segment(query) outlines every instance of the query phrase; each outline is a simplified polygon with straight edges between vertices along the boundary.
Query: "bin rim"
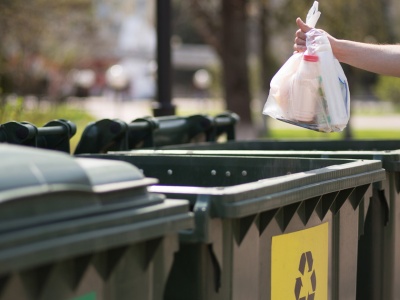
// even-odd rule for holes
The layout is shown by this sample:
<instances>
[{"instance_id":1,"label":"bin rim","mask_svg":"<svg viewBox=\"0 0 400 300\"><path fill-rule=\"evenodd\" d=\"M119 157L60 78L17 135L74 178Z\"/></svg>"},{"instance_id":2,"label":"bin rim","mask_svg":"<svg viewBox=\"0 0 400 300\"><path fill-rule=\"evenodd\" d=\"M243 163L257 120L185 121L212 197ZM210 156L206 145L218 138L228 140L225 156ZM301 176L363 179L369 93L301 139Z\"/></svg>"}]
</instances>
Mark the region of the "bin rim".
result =
<instances>
[{"instance_id":1,"label":"bin rim","mask_svg":"<svg viewBox=\"0 0 400 300\"><path fill-rule=\"evenodd\" d=\"M212 217L233 218L237 218L275 209L288 205L301 202L312 198L333 192L337 192L341 190L354 188L382 181L386 179L386 173L381 167L381 162L376 160L352 160L340 165L334 165L309 171L290 174L232 186L222 187L206 187L166 185L157 185L149 187L150 192L171 194L178 195L190 194L199 197L209 197L209 200L215 208L212 213Z\"/></svg>"},{"instance_id":2,"label":"bin rim","mask_svg":"<svg viewBox=\"0 0 400 300\"><path fill-rule=\"evenodd\" d=\"M295 156L298 154L306 154L310 153L315 154L341 154L346 155L351 154L376 155L396 157L400 157L400 149L394 150L379 150L375 151L369 150L347 150L335 151L331 150L327 151L323 150L205 150L201 149L197 150L167 149L169 150L155 149L136 149L138 150L122 151L111 151L106 154L136 155L185 155L232 155L239 156L244 153L248 154L249 153L256 155L271 154L278 154L282 153L287 154L292 154Z\"/></svg>"},{"instance_id":3,"label":"bin rim","mask_svg":"<svg viewBox=\"0 0 400 300\"><path fill-rule=\"evenodd\" d=\"M368 160L378 160L382 162L385 170L395 172L400 172L400 150L380 150L376 151L366 150L352 150L334 151L312 150L307 151L303 150L177 150L160 150L140 149L126 152L109 152L109 154L140 155L170 155L174 156L178 155L183 156L195 156L199 155L214 156L251 156L258 157L262 156L275 157L288 157L295 158L295 157L310 158L348 159L353 160L357 159Z\"/></svg>"},{"instance_id":4,"label":"bin rim","mask_svg":"<svg viewBox=\"0 0 400 300\"><path fill-rule=\"evenodd\" d=\"M118 182L107 183L103 184L95 185L93 186L93 190L96 194L100 194L119 191L126 190L143 187L147 187L151 185L157 184L159 181L155 178L146 177L141 179Z\"/></svg>"}]
</instances>

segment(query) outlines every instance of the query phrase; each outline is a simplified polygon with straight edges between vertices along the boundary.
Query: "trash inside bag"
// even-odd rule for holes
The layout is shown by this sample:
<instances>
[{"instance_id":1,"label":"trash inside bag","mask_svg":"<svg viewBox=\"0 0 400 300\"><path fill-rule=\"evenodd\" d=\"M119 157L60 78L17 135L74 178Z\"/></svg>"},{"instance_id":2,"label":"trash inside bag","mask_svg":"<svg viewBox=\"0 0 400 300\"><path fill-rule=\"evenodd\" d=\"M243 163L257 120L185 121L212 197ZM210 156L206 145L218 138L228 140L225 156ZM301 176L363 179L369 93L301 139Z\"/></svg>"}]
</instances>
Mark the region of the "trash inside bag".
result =
<instances>
[{"instance_id":1,"label":"trash inside bag","mask_svg":"<svg viewBox=\"0 0 400 300\"><path fill-rule=\"evenodd\" d=\"M306 35L306 42L307 50L303 53L294 53L286 62L271 80L269 95L263 110L263 114L268 115L278 120L309 129L322 132L336 132L341 131L347 126L350 115L350 94L347 79L339 62L334 56L326 33L320 30L312 28ZM314 27L320 15L317 0L307 15L307 23L310 27Z\"/></svg>"}]
</instances>

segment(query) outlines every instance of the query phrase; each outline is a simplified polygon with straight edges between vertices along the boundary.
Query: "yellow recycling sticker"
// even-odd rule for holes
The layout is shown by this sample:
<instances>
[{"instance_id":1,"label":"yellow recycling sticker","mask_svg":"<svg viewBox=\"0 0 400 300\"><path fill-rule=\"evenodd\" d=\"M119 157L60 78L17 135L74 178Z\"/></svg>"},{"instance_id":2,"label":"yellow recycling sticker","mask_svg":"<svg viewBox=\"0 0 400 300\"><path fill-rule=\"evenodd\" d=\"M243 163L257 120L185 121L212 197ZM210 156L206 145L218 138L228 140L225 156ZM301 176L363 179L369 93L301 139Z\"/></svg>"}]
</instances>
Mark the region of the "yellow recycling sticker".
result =
<instances>
[{"instance_id":1,"label":"yellow recycling sticker","mask_svg":"<svg viewBox=\"0 0 400 300\"><path fill-rule=\"evenodd\" d=\"M307 229L291 233L275 236L272 239L271 264L271 300L328 300L328 294L329 232L329 223L323 223L323 224Z\"/></svg>"}]
</instances>

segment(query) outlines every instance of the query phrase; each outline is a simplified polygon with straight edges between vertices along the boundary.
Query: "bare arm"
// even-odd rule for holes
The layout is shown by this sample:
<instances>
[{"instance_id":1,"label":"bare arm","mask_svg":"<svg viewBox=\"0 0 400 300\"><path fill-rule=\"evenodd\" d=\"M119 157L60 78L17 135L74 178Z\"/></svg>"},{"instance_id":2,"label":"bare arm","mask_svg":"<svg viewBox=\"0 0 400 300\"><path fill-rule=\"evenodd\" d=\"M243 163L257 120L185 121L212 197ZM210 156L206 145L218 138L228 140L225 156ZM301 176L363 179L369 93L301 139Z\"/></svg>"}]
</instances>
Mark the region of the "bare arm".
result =
<instances>
[{"instance_id":1,"label":"bare arm","mask_svg":"<svg viewBox=\"0 0 400 300\"><path fill-rule=\"evenodd\" d=\"M334 54L338 60L342 62L364 70L384 75L400 77L400 45L386 45L370 44L344 40L335 40L331 43Z\"/></svg>"},{"instance_id":2,"label":"bare arm","mask_svg":"<svg viewBox=\"0 0 400 300\"><path fill-rule=\"evenodd\" d=\"M334 54L339 61L367 71L385 75L400 77L400 45L395 44L393 45L387 45L371 44L337 39L327 34ZM296 21L300 29L296 32L296 36L294 48L295 50L300 52L305 51L305 33L310 29L299 17Z\"/></svg>"}]
</instances>

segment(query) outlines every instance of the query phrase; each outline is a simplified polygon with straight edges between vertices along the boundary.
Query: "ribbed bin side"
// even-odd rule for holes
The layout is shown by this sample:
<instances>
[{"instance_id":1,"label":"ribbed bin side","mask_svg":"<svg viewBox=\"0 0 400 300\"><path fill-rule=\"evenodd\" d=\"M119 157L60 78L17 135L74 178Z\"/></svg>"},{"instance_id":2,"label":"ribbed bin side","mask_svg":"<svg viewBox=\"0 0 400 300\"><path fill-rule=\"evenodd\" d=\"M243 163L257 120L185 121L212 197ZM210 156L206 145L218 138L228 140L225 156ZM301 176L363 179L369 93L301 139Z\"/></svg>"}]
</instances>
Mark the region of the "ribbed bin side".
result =
<instances>
[{"instance_id":1,"label":"ribbed bin side","mask_svg":"<svg viewBox=\"0 0 400 300\"><path fill-rule=\"evenodd\" d=\"M147 177L129 163L96 160L95 165L93 160L77 159L68 155L51 151L24 147L1 145L0 153L4 157L0 165L11 170L6 174L0 173L2 181L0 188L0 299L37 300L72 299L78 300L109 299L162 299L167 279L170 272L175 252L179 249L178 235L181 230L193 229L193 214L189 211L189 201L166 199L165 195L149 193L148 187L158 181Z\"/></svg>"},{"instance_id":2,"label":"ribbed bin side","mask_svg":"<svg viewBox=\"0 0 400 300\"><path fill-rule=\"evenodd\" d=\"M191 155L255 156L329 158L371 159L381 161L386 173L387 180L375 185L366 198L371 199L371 208L366 213L366 227L360 239L359 264L358 292L357 299L397 299L397 295L400 294L400 254L397 250L400 246L400 240L398 218L400 211L400 195L397 183L400 169L400 142L396 140L362 140L340 141L314 140L284 141L252 140L254 141L233 141L225 143L205 143L197 145L172 146L168 148L176 150L159 150L157 154ZM151 153L143 150L142 155Z\"/></svg>"},{"instance_id":3,"label":"ribbed bin side","mask_svg":"<svg viewBox=\"0 0 400 300\"><path fill-rule=\"evenodd\" d=\"M142 170L145 175L157 178L160 185L151 186L150 190L171 197L185 198L190 201L195 218L195 230L180 233L181 249L176 255L166 289L166 299L279 299L280 291L291 291L291 297L300 299L306 292L327 299L356 299L358 239L362 231L365 206L370 203L362 197L371 188L371 184L385 179L385 174L380 161L361 161L333 159L195 155L164 154L156 151L152 154L141 152L111 153L98 156L107 159L127 161ZM307 281L307 289L298 288L300 280ZM317 288L311 283L312 270L317 284ZM283 274L287 274L285 283L280 283ZM283 273L278 271L280 267L289 269ZM285 266L285 259L291 262L291 266ZM305 265L311 270L306 275ZM302 241L309 241L306 246Z\"/></svg>"},{"instance_id":4,"label":"ribbed bin side","mask_svg":"<svg viewBox=\"0 0 400 300\"><path fill-rule=\"evenodd\" d=\"M337 158L341 159L376 160L380 161L386 172L386 180L379 184L375 184L373 189L365 197L371 200L371 208L366 212L366 227L360 239L360 249L358 257L359 262L357 299L396 299L400 291L400 252L396 250L400 248L400 240L398 218L400 211L400 195L397 183L400 169L400 142L395 140L383 141L374 141L368 140L352 141L265 141L260 141L217 143L205 143L199 146L193 145L186 145L187 150L158 150L157 154L172 155L206 155L273 157L295 157L324 158L328 159ZM142 154L148 155L152 152L143 150Z\"/></svg>"}]
</instances>

